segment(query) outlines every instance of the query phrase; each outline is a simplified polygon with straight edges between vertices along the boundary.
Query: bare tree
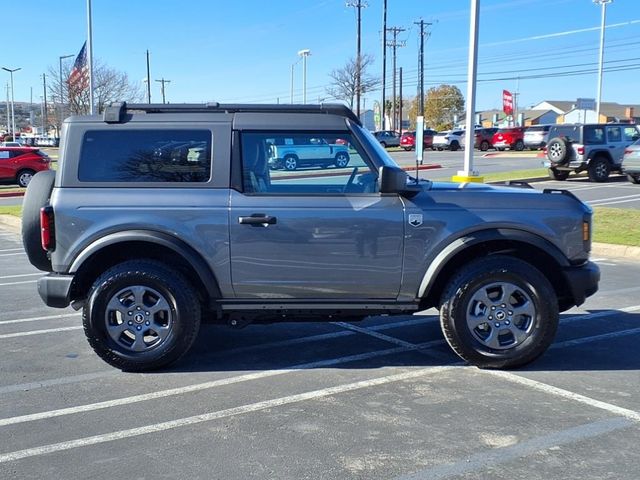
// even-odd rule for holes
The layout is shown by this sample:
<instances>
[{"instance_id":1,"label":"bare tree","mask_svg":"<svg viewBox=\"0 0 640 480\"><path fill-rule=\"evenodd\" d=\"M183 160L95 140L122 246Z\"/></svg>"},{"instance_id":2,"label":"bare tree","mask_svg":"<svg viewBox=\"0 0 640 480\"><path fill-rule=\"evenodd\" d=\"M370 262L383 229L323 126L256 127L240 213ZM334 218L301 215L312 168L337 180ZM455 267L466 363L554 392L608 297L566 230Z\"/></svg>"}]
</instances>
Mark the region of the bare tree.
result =
<instances>
[{"instance_id":1,"label":"bare tree","mask_svg":"<svg viewBox=\"0 0 640 480\"><path fill-rule=\"evenodd\" d=\"M50 123L59 128L61 118L69 114L88 114L90 110L89 103L89 87L82 89L69 89L68 80L73 65L63 65L62 76L62 84L60 80L60 73L58 67L49 67L48 78L48 93L54 106L48 114L51 121L55 110L55 120ZM142 87L130 81L127 74L96 61L94 65L93 74L94 97L96 104L96 111L102 111L105 105L115 101L139 102L143 100L144 96Z\"/></svg>"},{"instance_id":2,"label":"bare tree","mask_svg":"<svg viewBox=\"0 0 640 480\"><path fill-rule=\"evenodd\" d=\"M357 74L358 70L357 63L355 58L351 58L342 68L333 70L330 74L332 80L331 87L326 89L327 93L335 98L347 101L352 109L357 92ZM380 79L371 75L367 74L367 68L373 64L374 60L373 56L369 54L361 55L360 66L360 94L362 95L377 88L381 83Z\"/></svg>"}]
</instances>

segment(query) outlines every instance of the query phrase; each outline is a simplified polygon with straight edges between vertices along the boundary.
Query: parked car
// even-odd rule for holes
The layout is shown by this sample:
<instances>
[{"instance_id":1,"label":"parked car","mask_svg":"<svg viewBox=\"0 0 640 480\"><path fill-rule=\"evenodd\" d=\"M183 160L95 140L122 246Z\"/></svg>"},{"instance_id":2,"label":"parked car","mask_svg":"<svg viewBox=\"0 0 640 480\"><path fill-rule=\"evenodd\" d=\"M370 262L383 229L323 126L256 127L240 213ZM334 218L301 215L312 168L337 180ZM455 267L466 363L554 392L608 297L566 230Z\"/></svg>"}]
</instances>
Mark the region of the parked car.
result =
<instances>
[{"instance_id":1,"label":"parked car","mask_svg":"<svg viewBox=\"0 0 640 480\"><path fill-rule=\"evenodd\" d=\"M314 166L344 168L349 164L349 158L348 147L345 145L328 143L326 139L322 138L311 138L307 135L298 135L300 136L281 137L279 136L273 139L269 139L269 149L267 157L268 166L272 169L283 169L292 171L302 167Z\"/></svg>"},{"instance_id":2,"label":"parked car","mask_svg":"<svg viewBox=\"0 0 640 480\"><path fill-rule=\"evenodd\" d=\"M50 158L43 152L36 148L24 147L0 147L0 181L5 182L15 183L22 187L26 187L35 173L49 169L50 165Z\"/></svg>"},{"instance_id":3,"label":"parked car","mask_svg":"<svg viewBox=\"0 0 640 480\"><path fill-rule=\"evenodd\" d=\"M7 142L2 142L0 143L0 147L22 147L23 145L23 144L17 141L5 141Z\"/></svg>"},{"instance_id":4,"label":"parked car","mask_svg":"<svg viewBox=\"0 0 640 480\"><path fill-rule=\"evenodd\" d=\"M433 144L432 148L436 149L440 151L446 149L453 151L460 149L463 144L461 139L464 132L463 130L446 130L448 131L439 132L434 135L433 140Z\"/></svg>"},{"instance_id":5,"label":"parked car","mask_svg":"<svg viewBox=\"0 0 640 480\"><path fill-rule=\"evenodd\" d=\"M400 139L400 145L403 149L407 151L411 150L415 148L415 139L416 131L408 131L403 133ZM434 135L438 132L434 131L436 130L426 129L423 135L423 149L432 148Z\"/></svg>"},{"instance_id":6,"label":"parked car","mask_svg":"<svg viewBox=\"0 0 640 480\"><path fill-rule=\"evenodd\" d=\"M524 127L512 127L510 128L501 128L495 133L492 139L493 147L498 150L503 151L507 148L518 151L522 151L524 148Z\"/></svg>"},{"instance_id":7,"label":"parked car","mask_svg":"<svg viewBox=\"0 0 640 480\"><path fill-rule=\"evenodd\" d=\"M390 130L385 130L379 131L374 132L374 136L380 143L384 147L400 146L400 136L397 132Z\"/></svg>"},{"instance_id":8,"label":"parked car","mask_svg":"<svg viewBox=\"0 0 640 480\"><path fill-rule=\"evenodd\" d=\"M523 187L414 181L393 160L345 105L293 105L284 110L278 105L128 105L121 103L105 107L103 116L68 117L64 124L65 138L58 169L35 174L23 200L22 241L30 263L49 273L38 280L38 292L48 306L83 308L83 329L93 350L110 365L130 372L163 368L184 355L195 342L201 322L216 322L239 328L250 324L300 320L353 321L373 315L409 314L438 306L443 334L456 353L469 363L486 368L513 368L528 364L543 354L555 337L560 313L582 303L598 290L599 267L588 259L591 248L592 210L575 196ZM351 145L349 170L292 175L267 168L267 153L276 138L343 138ZM153 156L157 146L174 142L205 146L197 161L174 165Z\"/></svg>"},{"instance_id":9,"label":"parked car","mask_svg":"<svg viewBox=\"0 0 640 480\"><path fill-rule=\"evenodd\" d=\"M478 149L482 151L486 151L493 147L492 140L493 140L493 136L499 129L494 127L484 128L480 127L475 129L474 148ZM465 134L463 134L461 138L461 145L464 146L465 142Z\"/></svg>"},{"instance_id":10,"label":"parked car","mask_svg":"<svg viewBox=\"0 0 640 480\"><path fill-rule=\"evenodd\" d=\"M549 176L555 180L566 180L571 172L578 173L587 170L590 181L599 182L605 182L612 171L617 172L622 171L622 162L626 149L632 144L640 139L640 130L638 126L627 124L589 124L583 125L563 124L550 127L549 136L550 140L545 148L546 160L544 164L549 170Z\"/></svg>"},{"instance_id":11,"label":"parked car","mask_svg":"<svg viewBox=\"0 0 640 480\"><path fill-rule=\"evenodd\" d=\"M622 165L622 171L627 177L629 181L635 184L640 184L640 140L639 140L625 149Z\"/></svg>"},{"instance_id":12,"label":"parked car","mask_svg":"<svg viewBox=\"0 0 640 480\"><path fill-rule=\"evenodd\" d=\"M524 136L524 147L533 150L541 149L545 147L547 143L549 138L548 136L551 125L536 125L525 128Z\"/></svg>"}]
</instances>

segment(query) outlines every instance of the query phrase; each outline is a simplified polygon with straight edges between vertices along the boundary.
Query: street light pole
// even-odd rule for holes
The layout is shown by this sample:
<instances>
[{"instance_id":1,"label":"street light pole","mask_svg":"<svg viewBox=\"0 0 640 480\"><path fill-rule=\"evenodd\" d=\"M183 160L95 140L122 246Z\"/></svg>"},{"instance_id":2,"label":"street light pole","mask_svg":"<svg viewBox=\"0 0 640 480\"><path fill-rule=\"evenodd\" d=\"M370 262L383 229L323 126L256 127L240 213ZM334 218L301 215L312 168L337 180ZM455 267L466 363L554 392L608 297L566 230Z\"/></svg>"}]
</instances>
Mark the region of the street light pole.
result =
<instances>
[{"instance_id":1,"label":"street light pole","mask_svg":"<svg viewBox=\"0 0 640 480\"><path fill-rule=\"evenodd\" d=\"M10 73L11 93L11 110L12 132L14 142L15 140L15 121L14 100L14 92L13 73L17 71L21 70L21 68L11 69L4 67L2 69Z\"/></svg>"},{"instance_id":2,"label":"street light pole","mask_svg":"<svg viewBox=\"0 0 640 480\"><path fill-rule=\"evenodd\" d=\"M73 57L73 55L64 55L59 57L59 71L60 93L60 127L61 129L64 118L64 90L63 86L62 67L62 60ZM58 132L58 136L60 136L60 129Z\"/></svg>"},{"instance_id":3,"label":"street light pole","mask_svg":"<svg viewBox=\"0 0 640 480\"><path fill-rule=\"evenodd\" d=\"M307 58L311 53L310 49L304 49L299 51L298 50L298 55L302 57L303 63L303 104L307 103L306 89L307 91L306 84L306 72Z\"/></svg>"},{"instance_id":4,"label":"street light pole","mask_svg":"<svg viewBox=\"0 0 640 480\"><path fill-rule=\"evenodd\" d=\"M595 4L600 4L602 12L601 19L601 35L600 40L599 63L598 84L597 89L596 122L599 122L601 105L601 104L603 73L604 49L605 37L606 7L612 0L593 0Z\"/></svg>"}]
</instances>

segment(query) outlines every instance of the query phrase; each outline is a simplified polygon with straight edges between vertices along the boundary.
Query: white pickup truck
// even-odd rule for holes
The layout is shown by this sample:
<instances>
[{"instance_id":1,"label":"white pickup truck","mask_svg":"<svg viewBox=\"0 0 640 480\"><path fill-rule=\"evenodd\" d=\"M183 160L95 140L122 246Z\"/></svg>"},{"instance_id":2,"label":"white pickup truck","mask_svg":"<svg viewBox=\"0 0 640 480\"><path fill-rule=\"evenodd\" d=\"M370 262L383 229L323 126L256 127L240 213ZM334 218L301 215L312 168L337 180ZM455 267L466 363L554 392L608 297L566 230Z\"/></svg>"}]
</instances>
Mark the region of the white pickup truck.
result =
<instances>
[{"instance_id":1,"label":"white pickup truck","mask_svg":"<svg viewBox=\"0 0 640 480\"><path fill-rule=\"evenodd\" d=\"M344 144L336 143L342 140L336 139L330 142L329 139L321 138L311 138L302 136L298 138L276 138L270 141L268 160L268 164L271 169L283 169L291 171L301 167L318 166L325 168L332 165L338 168L345 168L349 162L348 146Z\"/></svg>"}]
</instances>

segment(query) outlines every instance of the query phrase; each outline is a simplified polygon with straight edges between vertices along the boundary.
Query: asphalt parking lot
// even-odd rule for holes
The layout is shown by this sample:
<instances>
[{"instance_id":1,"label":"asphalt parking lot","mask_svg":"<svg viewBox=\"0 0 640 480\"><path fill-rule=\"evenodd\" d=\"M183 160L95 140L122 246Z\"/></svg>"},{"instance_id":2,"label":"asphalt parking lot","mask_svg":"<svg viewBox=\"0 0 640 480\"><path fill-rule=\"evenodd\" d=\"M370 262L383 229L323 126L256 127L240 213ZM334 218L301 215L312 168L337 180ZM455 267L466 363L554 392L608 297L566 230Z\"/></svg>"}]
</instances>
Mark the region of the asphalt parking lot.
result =
<instances>
[{"instance_id":1,"label":"asphalt parking lot","mask_svg":"<svg viewBox=\"0 0 640 480\"><path fill-rule=\"evenodd\" d=\"M636 354L640 333L640 264L620 259L598 258L603 274L601 291L580 308L563 314L556 342L544 356L528 368L509 372L484 371L462 365L443 342L434 310L411 316L370 319L360 324L310 323L251 326L241 330L205 325L193 350L170 370L148 374L126 374L108 367L87 347L77 312L45 308L36 293L35 282L40 274L27 263L18 235L0 227L0 479L140 478L245 479L440 479L588 478L637 480L640 469L640 357Z\"/></svg>"}]
</instances>

